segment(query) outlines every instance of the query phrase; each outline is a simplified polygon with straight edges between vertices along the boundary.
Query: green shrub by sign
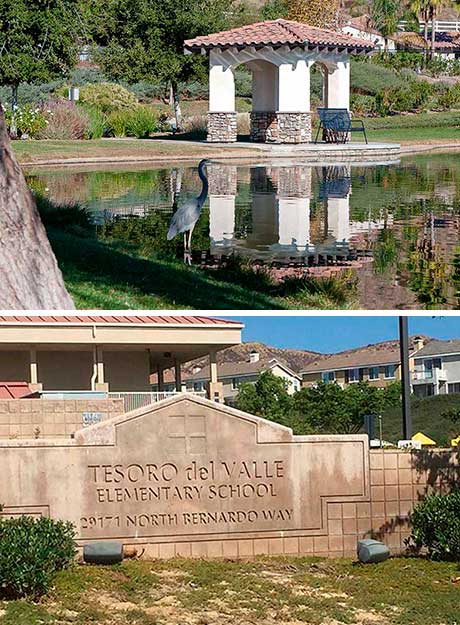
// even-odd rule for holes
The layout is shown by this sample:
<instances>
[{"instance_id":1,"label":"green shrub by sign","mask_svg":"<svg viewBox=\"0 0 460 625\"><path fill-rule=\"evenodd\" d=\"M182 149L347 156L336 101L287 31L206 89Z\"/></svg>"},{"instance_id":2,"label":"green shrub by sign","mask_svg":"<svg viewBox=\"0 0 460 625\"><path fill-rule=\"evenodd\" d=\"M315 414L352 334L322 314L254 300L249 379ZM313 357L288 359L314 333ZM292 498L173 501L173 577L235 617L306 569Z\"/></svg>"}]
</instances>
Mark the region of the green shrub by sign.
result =
<instances>
[{"instance_id":1,"label":"green shrub by sign","mask_svg":"<svg viewBox=\"0 0 460 625\"><path fill-rule=\"evenodd\" d=\"M74 526L70 523L44 518L35 519L29 516L23 516L18 518L0 518L0 595L6 598L15 598L27 596L36 598L48 591L57 571L69 567L75 558Z\"/></svg>"},{"instance_id":2,"label":"green shrub by sign","mask_svg":"<svg viewBox=\"0 0 460 625\"><path fill-rule=\"evenodd\" d=\"M460 490L447 495L430 495L417 505L411 516L412 530L411 538L418 549L426 548L430 558L438 560L460 560Z\"/></svg>"}]
</instances>

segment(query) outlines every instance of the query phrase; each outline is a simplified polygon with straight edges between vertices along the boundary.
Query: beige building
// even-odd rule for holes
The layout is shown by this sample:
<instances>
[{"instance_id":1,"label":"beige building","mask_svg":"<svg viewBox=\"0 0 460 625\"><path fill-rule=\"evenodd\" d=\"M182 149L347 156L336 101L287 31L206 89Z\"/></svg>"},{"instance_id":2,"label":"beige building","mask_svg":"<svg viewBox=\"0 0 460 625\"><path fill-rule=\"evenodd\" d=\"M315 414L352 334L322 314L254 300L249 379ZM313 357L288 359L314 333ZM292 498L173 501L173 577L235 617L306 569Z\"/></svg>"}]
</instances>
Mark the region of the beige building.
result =
<instances>
[{"instance_id":1,"label":"beige building","mask_svg":"<svg viewBox=\"0 0 460 625\"><path fill-rule=\"evenodd\" d=\"M399 341L385 341L385 342L373 344L339 353L326 355L308 365L301 373L303 387L309 387L321 381L328 382L335 382L343 387L356 382L363 381L378 387L384 387L401 378ZM412 342L412 351L410 359L410 370L414 367L413 353L423 346L423 340L416 337Z\"/></svg>"},{"instance_id":2,"label":"beige building","mask_svg":"<svg viewBox=\"0 0 460 625\"><path fill-rule=\"evenodd\" d=\"M43 397L64 399L79 396L89 397L124 396L129 399L132 394L148 393L152 402L155 398L151 392L150 376L154 371L159 377L158 392L163 393L163 371L172 367L175 373L174 393L182 390L181 364L208 355L211 363L207 393L213 398L222 394L217 378L216 351L241 343L242 323L206 317L139 316L129 315L110 316L106 315L85 316L81 315L57 316L4 316L0 317L0 382L27 382L31 391L39 391Z\"/></svg>"}]
</instances>

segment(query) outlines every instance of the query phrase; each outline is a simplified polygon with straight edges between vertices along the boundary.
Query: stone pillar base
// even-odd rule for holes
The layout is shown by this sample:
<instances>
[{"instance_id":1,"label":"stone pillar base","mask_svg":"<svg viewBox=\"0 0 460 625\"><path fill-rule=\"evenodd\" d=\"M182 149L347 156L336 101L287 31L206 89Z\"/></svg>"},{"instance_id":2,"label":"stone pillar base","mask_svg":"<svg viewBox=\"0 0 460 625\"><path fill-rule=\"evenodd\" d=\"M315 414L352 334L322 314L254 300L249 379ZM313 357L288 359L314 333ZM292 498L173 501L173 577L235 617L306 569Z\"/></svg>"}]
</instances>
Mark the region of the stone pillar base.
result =
<instances>
[{"instance_id":1,"label":"stone pillar base","mask_svg":"<svg viewBox=\"0 0 460 625\"><path fill-rule=\"evenodd\" d=\"M250 115L251 125L250 136L252 141L259 142L291 144L306 143L310 142L312 138L311 119L311 114L308 112L253 111Z\"/></svg>"},{"instance_id":2,"label":"stone pillar base","mask_svg":"<svg viewBox=\"0 0 460 625\"><path fill-rule=\"evenodd\" d=\"M97 391L109 392L109 384L107 383L102 383L96 382L94 386L94 390Z\"/></svg>"},{"instance_id":3,"label":"stone pillar base","mask_svg":"<svg viewBox=\"0 0 460 625\"><path fill-rule=\"evenodd\" d=\"M228 143L237 141L237 112L208 112L207 119L207 129L208 133L207 138L207 142L215 142Z\"/></svg>"},{"instance_id":4,"label":"stone pillar base","mask_svg":"<svg viewBox=\"0 0 460 625\"><path fill-rule=\"evenodd\" d=\"M224 399L223 382L207 382L207 391L208 397L211 401L215 401L219 403L224 403Z\"/></svg>"}]
</instances>

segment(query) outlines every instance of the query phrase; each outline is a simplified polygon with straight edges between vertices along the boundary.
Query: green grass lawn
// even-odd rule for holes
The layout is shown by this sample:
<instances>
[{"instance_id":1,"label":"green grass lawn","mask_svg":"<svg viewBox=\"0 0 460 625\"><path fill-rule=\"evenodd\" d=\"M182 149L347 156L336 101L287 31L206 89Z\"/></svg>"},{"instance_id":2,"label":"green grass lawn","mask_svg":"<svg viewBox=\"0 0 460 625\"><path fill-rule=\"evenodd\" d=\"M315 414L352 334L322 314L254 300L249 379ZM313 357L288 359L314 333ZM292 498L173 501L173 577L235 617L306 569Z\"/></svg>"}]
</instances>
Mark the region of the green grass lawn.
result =
<instances>
[{"instance_id":1,"label":"green grass lawn","mask_svg":"<svg viewBox=\"0 0 460 625\"><path fill-rule=\"evenodd\" d=\"M454 563L439 563L413 558L394 558L378 565L360 565L345 559L293 558L261 558L251 562L187 560L153 561L128 561L113 567L79 566L59 574L51 594L36 604L25 600L0 603L0 625L91 625L299 625L303 623L310 625L457 625L460 589L459 566Z\"/></svg>"},{"instance_id":2,"label":"green grass lawn","mask_svg":"<svg viewBox=\"0 0 460 625\"><path fill-rule=\"evenodd\" d=\"M48 236L64 276L65 284L79 309L188 309L302 309L346 309L358 306L355 283L348 276L326 279L308 278L290 281L283 285L275 284L265 272L259 273L248 266L235 263L232 267L210 270L187 266L179 260L140 256L134 247L124 244L120 241L101 241L94 237L80 236L53 228L48 228Z\"/></svg>"}]
</instances>

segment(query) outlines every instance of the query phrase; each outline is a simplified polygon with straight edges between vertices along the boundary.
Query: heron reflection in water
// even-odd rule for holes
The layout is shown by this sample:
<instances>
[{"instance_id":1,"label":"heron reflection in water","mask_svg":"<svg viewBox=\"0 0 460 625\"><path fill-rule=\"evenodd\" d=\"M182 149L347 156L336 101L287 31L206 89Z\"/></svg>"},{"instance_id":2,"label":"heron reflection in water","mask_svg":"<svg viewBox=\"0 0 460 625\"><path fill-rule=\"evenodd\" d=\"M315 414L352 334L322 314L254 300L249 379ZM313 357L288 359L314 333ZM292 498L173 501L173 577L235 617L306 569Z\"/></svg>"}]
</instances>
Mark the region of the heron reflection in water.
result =
<instances>
[{"instance_id":1,"label":"heron reflection in water","mask_svg":"<svg viewBox=\"0 0 460 625\"><path fill-rule=\"evenodd\" d=\"M176 212L172 216L167 236L167 240L169 241L179 234L184 232L184 260L187 264L191 264L191 239L194 228L200 216L202 208L206 200L208 193L208 180L204 170L207 165L212 162L208 159L202 159L198 166L198 174L202 182L202 189L199 196L180 205Z\"/></svg>"}]
</instances>

